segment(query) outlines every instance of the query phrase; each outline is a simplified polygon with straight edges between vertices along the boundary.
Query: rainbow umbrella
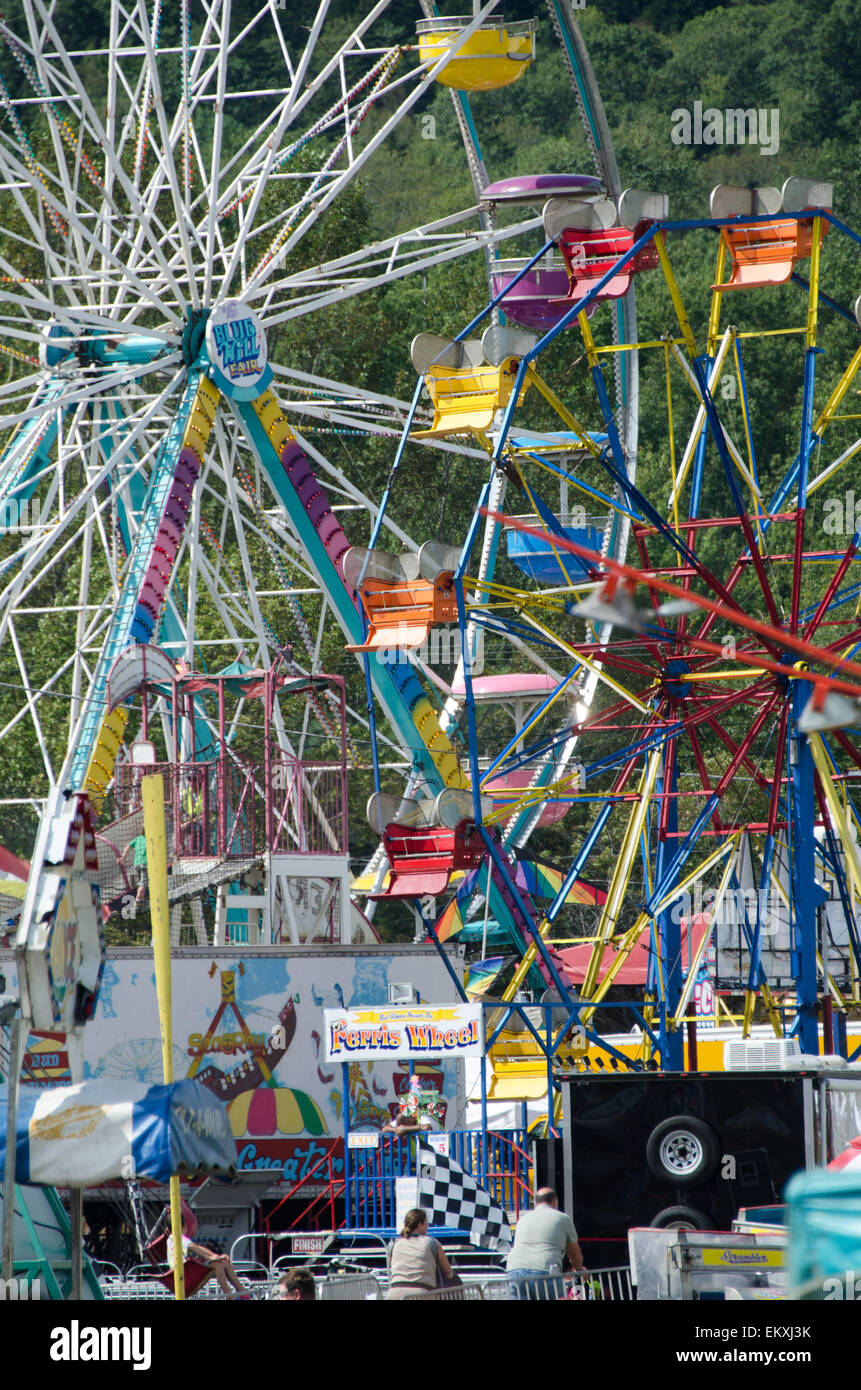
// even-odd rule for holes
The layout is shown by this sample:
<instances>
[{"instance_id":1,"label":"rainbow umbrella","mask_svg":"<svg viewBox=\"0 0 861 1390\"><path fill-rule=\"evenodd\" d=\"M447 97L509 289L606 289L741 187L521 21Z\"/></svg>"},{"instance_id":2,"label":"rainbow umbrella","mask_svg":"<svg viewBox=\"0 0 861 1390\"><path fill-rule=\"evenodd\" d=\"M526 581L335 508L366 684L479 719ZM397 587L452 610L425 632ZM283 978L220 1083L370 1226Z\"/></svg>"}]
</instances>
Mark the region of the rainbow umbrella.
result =
<instances>
[{"instance_id":1,"label":"rainbow umbrella","mask_svg":"<svg viewBox=\"0 0 861 1390\"><path fill-rule=\"evenodd\" d=\"M440 943L444 942L461 931L465 924L459 905L458 899L455 895L435 924L437 938Z\"/></svg>"},{"instance_id":2,"label":"rainbow umbrella","mask_svg":"<svg viewBox=\"0 0 861 1390\"><path fill-rule=\"evenodd\" d=\"M518 860L515 869L514 880L516 885L534 896L553 899L557 896L564 879L563 873L552 866L535 861ZM592 884L578 880L569 891L565 899L565 904L577 904L595 906L602 906L606 901L606 893Z\"/></svg>"},{"instance_id":3,"label":"rainbow umbrella","mask_svg":"<svg viewBox=\"0 0 861 1390\"><path fill-rule=\"evenodd\" d=\"M305 1092L291 1088L262 1086L242 1093L229 1104L228 1111L234 1137L240 1138L246 1134L256 1137L271 1136L277 1133L322 1135L327 1132L326 1122L316 1102Z\"/></svg>"},{"instance_id":4,"label":"rainbow umbrella","mask_svg":"<svg viewBox=\"0 0 861 1390\"><path fill-rule=\"evenodd\" d=\"M469 967L464 987L468 998L479 998L488 992L490 988L508 964L517 957L510 954L502 956L497 956L473 962Z\"/></svg>"}]
</instances>

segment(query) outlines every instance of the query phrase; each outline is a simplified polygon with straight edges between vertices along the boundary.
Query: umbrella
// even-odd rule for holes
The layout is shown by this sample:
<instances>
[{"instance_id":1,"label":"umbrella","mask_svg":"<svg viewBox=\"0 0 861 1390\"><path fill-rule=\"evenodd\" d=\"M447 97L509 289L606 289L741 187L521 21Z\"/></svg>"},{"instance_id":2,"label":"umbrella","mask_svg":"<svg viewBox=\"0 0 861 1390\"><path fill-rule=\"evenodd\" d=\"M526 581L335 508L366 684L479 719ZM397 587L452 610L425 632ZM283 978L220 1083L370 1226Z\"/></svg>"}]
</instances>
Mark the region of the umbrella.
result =
<instances>
[{"instance_id":1,"label":"umbrella","mask_svg":"<svg viewBox=\"0 0 861 1390\"><path fill-rule=\"evenodd\" d=\"M510 954L497 956L473 962L469 967L465 987L465 992L470 1000L476 999L487 993L507 965L518 957Z\"/></svg>"},{"instance_id":2,"label":"umbrella","mask_svg":"<svg viewBox=\"0 0 861 1390\"><path fill-rule=\"evenodd\" d=\"M321 1135L327 1132L326 1122L316 1102L305 1092L286 1087L261 1086L256 1089L243 1092L230 1103L228 1110L233 1133L238 1139L247 1133L253 1136L271 1136L277 1133L293 1135L307 1133Z\"/></svg>"},{"instance_id":3,"label":"umbrella","mask_svg":"<svg viewBox=\"0 0 861 1390\"><path fill-rule=\"evenodd\" d=\"M0 879L0 919L4 919L0 925L11 925L19 919L27 889L27 883L15 879Z\"/></svg>"},{"instance_id":4,"label":"umbrella","mask_svg":"<svg viewBox=\"0 0 861 1390\"><path fill-rule=\"evenodd\" d=\"M26 1184L65 1187L86 1187L117 1179L143 1177L165 1183L174 1174L232 1173L236 1166L236 1150L225 1107L206 1087L189 1079L170 1085L149 1086L98 1079L78 1085L19 1091L17 1106L16 1181ZM5 1171L6 1099L0 1100L0 1171Z\"/></svg>"},{"instance_id":5,"label":"umbrella","mask_svg":"<svg viewBox=\"0 0 861 1390\"><path fill-rule=\"evenodd\" d=\"M561 871L549 865L534 861L519 860L515 868L515 884L534 896L554 899L558 893L565 877ZM569 891L565 899L565 904L583 904L601 907L606 901L606 892L589 883L578 880Z\"/></svg>"},{"instance_id":6,"label":"umbrella","mask_svg":"<svg viewBox=\"0 0 861 1390\"><path fill-rule=\"evenodd\" d=\"M650 938L647 931L634 945L614 979L614 985L642 985L646 983L649 965L652 955ZM575 985L581 984L585 978L593 950L593 943L558 949L558 956L567 977ZM707 914L699 914L694 920L693 945L695 953L707 925ZM600 969L600 980L604 978L616 956L616 948L610 944L604 952ZM681 922L682 967L686 970L689 960L687 922Z\"/></svg>"},{"instance_id":7,"label":"umbrella","mask_svg":"<svg viewBox=\"0 0 861 1390\"><path fill-rule=\"evenodd\" d=\"M857 1135L850 1142L847 1148L834 1158L827 1166L829 1170L838 1171L854 1171L861 1172L861 1135Z\"/></svg>"}]
</instances>

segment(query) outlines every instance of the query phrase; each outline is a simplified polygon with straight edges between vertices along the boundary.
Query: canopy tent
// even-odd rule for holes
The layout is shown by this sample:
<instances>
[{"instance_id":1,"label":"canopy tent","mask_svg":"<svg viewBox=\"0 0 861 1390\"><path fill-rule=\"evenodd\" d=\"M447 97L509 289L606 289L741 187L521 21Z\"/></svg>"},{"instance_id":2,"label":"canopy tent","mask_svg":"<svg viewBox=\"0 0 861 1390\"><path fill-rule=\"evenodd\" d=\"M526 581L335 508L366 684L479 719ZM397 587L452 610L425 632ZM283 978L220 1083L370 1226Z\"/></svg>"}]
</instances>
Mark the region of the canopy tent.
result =
<instances>
[{"instance_id":1,"label":"canopy tent","mask_svg":"<svg viewBox=\"0 0 861 1390\"><path fill-rule=\"evenodd\" d=\"M186 1080L170 1085L149 1086L98 1080L77 1085L42 1089L20 1088L17 1103L16 1179L17 1183L67 1188L93 1186L115 1179L142 1177L166 1183L173 1173L192 1177L208 1173L232 1174L236 1166L236 1148L226 1107L202 1083ZM0 1175L5 1172L7 1099L0 1099Z\"/></svg>"},{"instance_id":2,"label":"canopy tent","mask_svg":"<svg viewBox=\"0 0 861 1390\"><path fill-rule=\"evenodd\" d=\"M644 934L634 945L613 981L615 985L645 986L652 950L648 934ZM593 945L589 943L558 949L558 958L564 972L570 982L575 986L581 984L585 978L593 950ZM694 917L692 935L695 954L703 935L708 928L708 915L704 913ZM687 971L690 959L688 944L688 923L683 919L681 923L681 950L683 971ZM616 949L609 945L603 955L600 970L601 981L616 958Z\"/></svg>"}]
</instances>

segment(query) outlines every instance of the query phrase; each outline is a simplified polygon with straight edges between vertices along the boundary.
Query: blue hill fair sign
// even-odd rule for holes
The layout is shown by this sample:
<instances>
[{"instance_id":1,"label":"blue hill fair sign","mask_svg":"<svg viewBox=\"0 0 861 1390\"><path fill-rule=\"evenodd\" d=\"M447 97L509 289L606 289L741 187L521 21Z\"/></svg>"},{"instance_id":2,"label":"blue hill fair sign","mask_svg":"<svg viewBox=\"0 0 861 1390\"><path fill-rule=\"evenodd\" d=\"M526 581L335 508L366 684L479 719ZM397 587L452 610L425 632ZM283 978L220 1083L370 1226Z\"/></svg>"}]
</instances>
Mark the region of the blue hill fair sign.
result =
<instances>
[{"instance_id":1,"label":"blue hill fair sign","mask_svg":"<svg viewBox=\"0 0 861 1390\"><path fill-rule=\"evenodd\" d=\"M262 393L272 380L272 373L268 363L268 351L264 332L259 320L252 310L239 300L227 300L213 309L206 326L206 349L211 368L212 379L222 394L231 399L245 401L254 399Z\"/></svg>"},{"instance_id":2,"label":"blue hill fair sign","mask_svg":"<svg viewBox=\"0 0 861 1390\"><path fill-rule=\"evenodd\" d=\"M378 1061L386 1058L419 1060L444 1057L448 1058L477 1057L485 1054L482 1005L458 1004L454 1005L423 1005L342 1010L325 1009L326 1045L326 1062Z\"/></svg>"}]
</instances>

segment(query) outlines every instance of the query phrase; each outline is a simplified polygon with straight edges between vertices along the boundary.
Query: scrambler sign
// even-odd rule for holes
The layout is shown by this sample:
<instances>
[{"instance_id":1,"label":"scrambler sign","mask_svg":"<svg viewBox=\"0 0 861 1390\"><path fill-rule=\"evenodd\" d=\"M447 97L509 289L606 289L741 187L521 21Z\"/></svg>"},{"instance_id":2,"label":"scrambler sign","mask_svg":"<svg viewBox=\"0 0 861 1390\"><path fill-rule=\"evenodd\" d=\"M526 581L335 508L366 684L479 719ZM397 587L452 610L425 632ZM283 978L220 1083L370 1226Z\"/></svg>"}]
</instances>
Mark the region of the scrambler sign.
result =
<instances>
[{"instance_id":1,"label":"scrambler sign","mask_svg":"<svg viewBox=\"0 0 861 1390\"><path fill-rule=\"evenodd\" d=\"M395 1059L418 1059L443 1056L456 1057L476 1057L485 1054L481 1005L419 1006L325 1011L327 1062L375 1061L387 1057Z\"/></svg>"}]
</instances>

